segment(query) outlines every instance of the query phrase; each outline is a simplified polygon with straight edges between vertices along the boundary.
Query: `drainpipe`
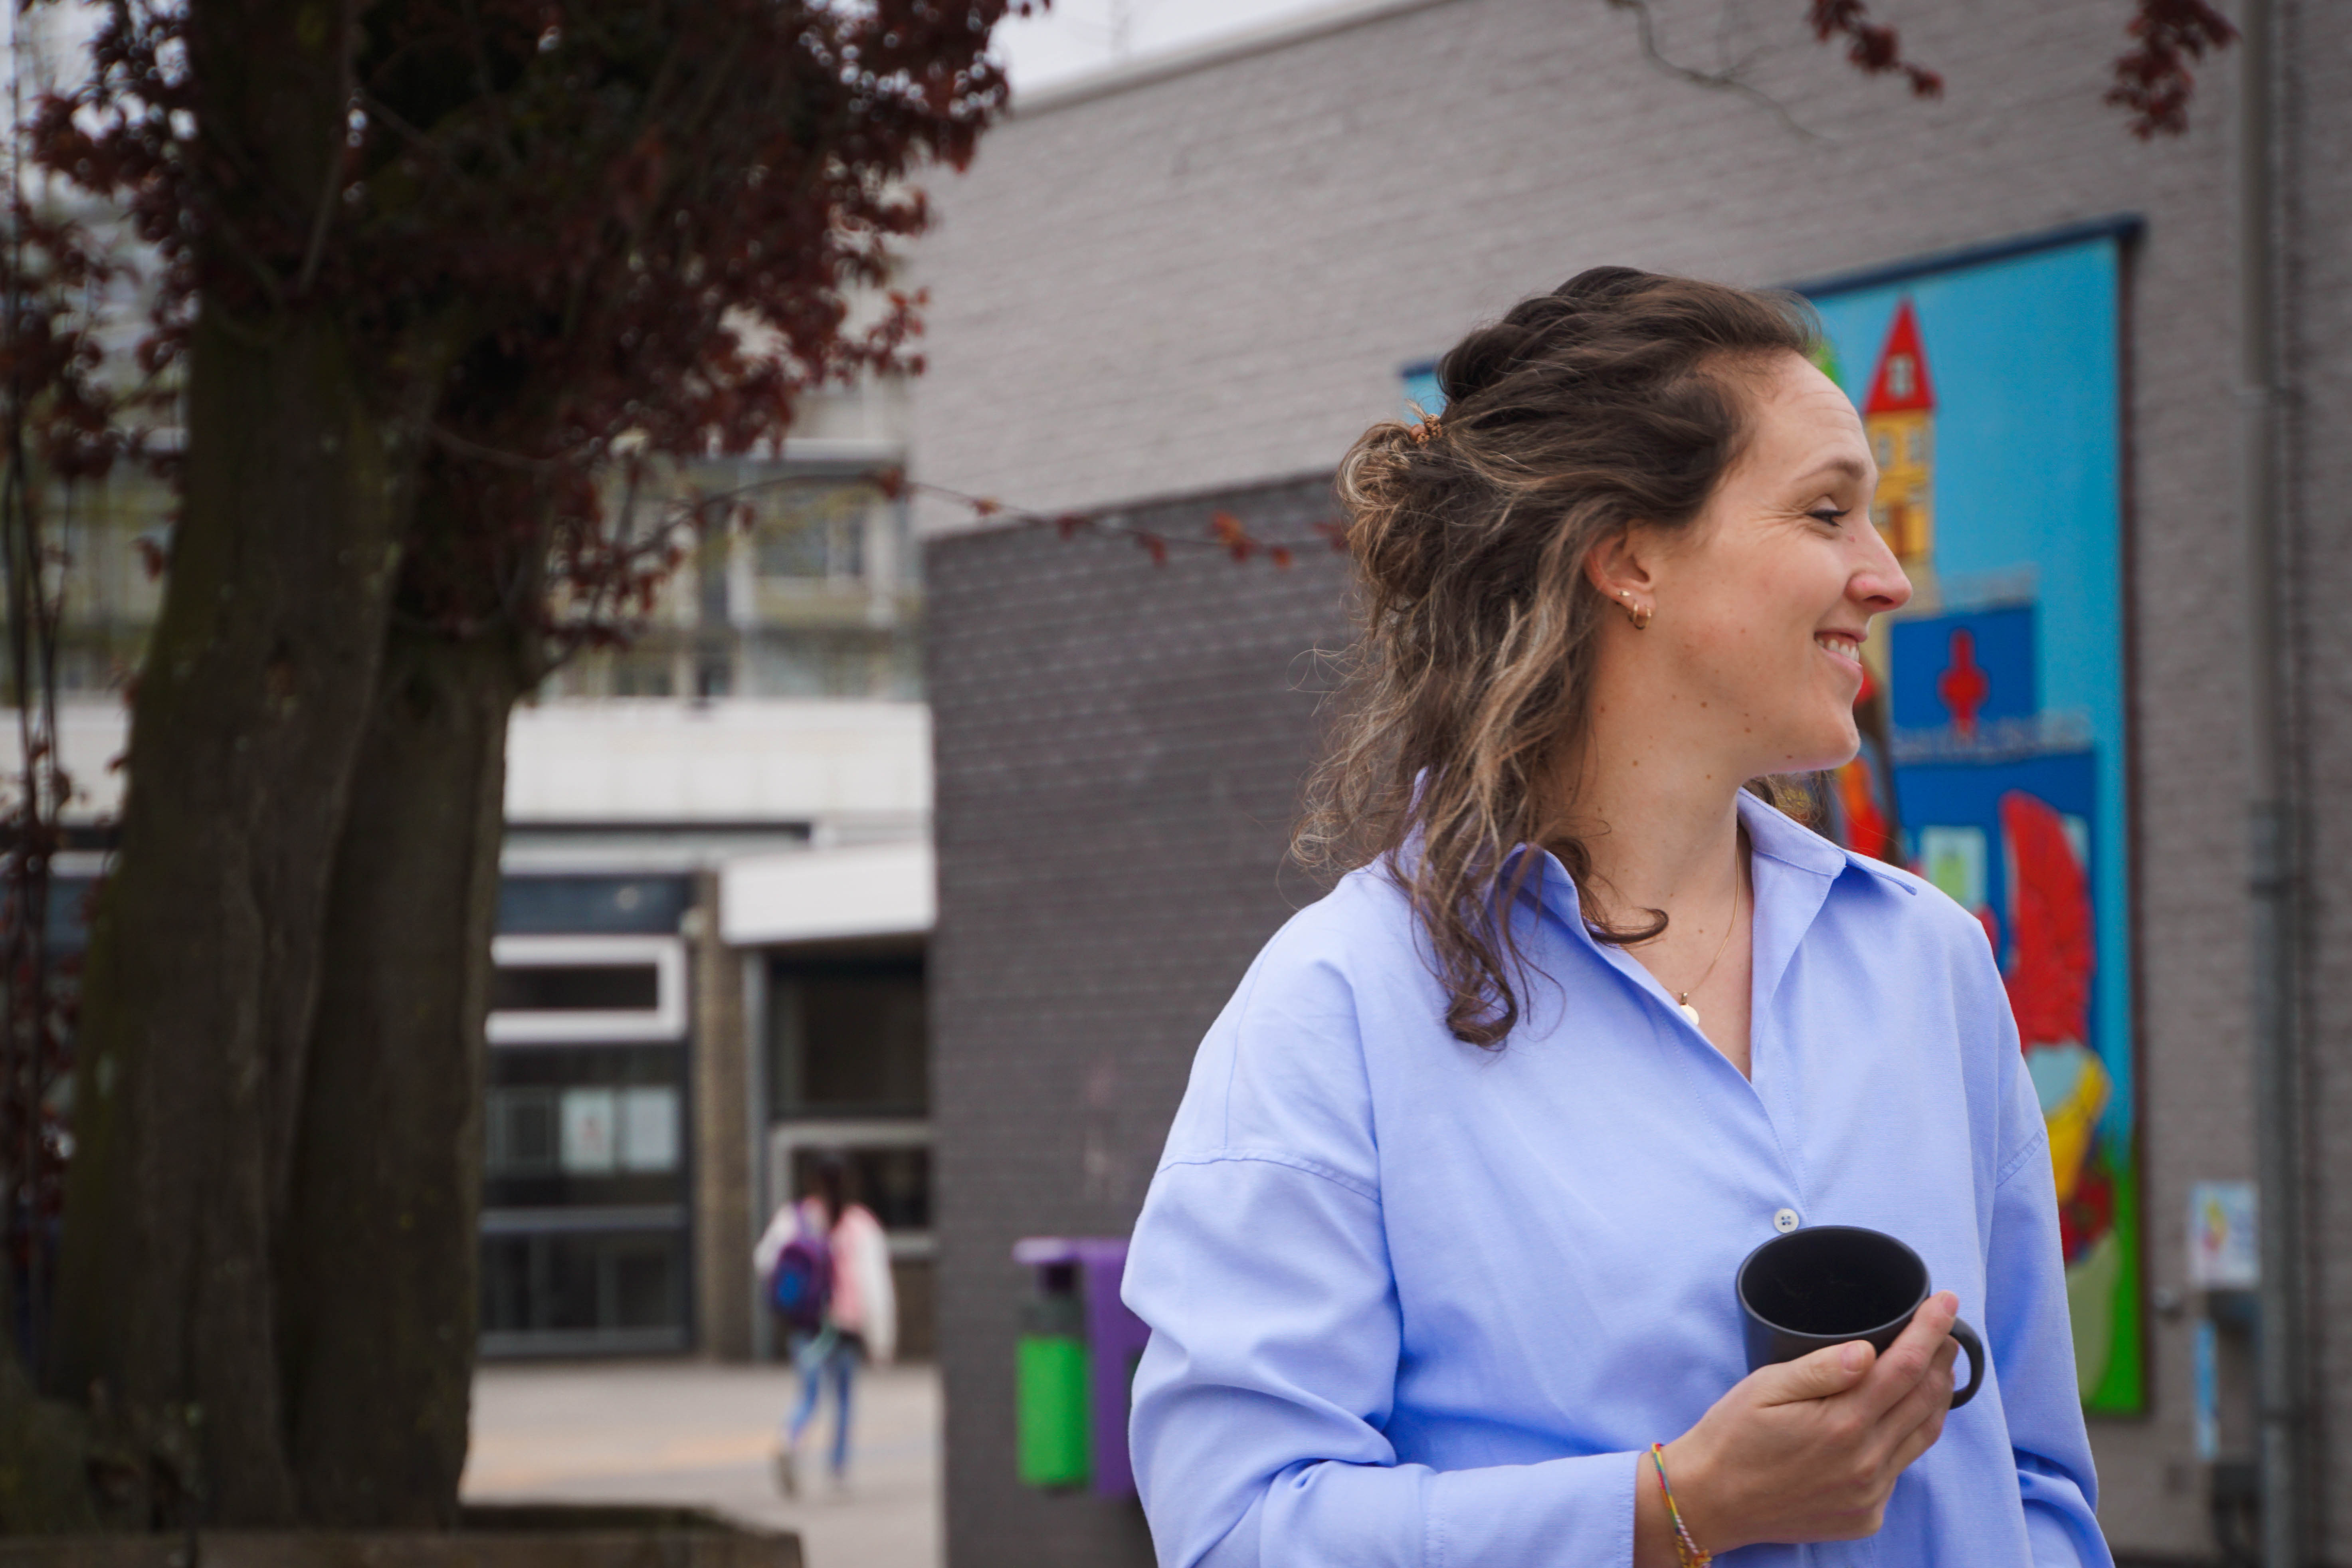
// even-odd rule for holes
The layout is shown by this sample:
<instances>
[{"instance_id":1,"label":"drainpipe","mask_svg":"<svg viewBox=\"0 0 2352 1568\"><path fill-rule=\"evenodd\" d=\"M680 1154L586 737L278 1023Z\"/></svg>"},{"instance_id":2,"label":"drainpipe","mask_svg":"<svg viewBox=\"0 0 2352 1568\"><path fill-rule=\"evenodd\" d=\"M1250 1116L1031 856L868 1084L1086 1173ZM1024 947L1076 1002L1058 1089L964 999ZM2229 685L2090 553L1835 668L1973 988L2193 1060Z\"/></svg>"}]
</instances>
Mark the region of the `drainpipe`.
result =
<instances>
[{"instance_id":1,"label":"drainpipe","mask_svg":"<svg viewBox=\"0 0 2352 1568\"><path fill-rule=\"evenodd\" d=\"M2242 359L2242 508L2248 550L2250 921L2250 990L2261 1257L2258 1380L2263 1561L2266 1568L2305 1568L2305 1372L2301 1246L2303 1184L2294 922L2298 848L2290 795L2284 653L2287 639L2280 541L2279 410L2280 403L2273 0L2242 0L2241 51L2239 216Z\"/></svg>"}]
</instances>

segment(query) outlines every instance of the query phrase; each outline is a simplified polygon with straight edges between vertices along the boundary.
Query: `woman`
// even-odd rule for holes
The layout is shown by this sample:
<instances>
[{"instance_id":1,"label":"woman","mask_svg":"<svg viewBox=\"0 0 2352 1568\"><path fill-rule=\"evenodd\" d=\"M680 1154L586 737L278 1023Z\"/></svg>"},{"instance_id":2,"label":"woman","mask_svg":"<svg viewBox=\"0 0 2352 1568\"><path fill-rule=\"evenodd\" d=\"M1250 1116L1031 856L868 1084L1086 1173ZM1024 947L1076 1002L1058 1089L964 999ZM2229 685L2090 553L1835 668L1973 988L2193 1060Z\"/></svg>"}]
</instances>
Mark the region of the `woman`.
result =
<instances>
[{"instance_id":1,"label":"woman","mask_svg":"<svg viewBox=\"0 0 2352 1568\"><path fill-rule=\"evenodd\" d=\"M1993 956L1978 922L1923 880L1825 842L1769 803L1762 781L1851 759L1866 630L1911 590L1867 512L1876 473L1853 406L1811 363L1809 319L1794 300L1621 268L1596 268L1471 335L1442 362L1443 418L1374 427L1349 455L1339 479L1365 597L1352 707L1319 782L1301 844L1356 868L1271 941L1206 1038L1134 1237L1124 1293L1154 1332L1133 1384L1136 1469L1162 1564L1660 1568L1742 1548L1740 1562L1930 1565L2108 1564L2075 1384L2047 1142ZM1748 1374L1730 1282L1743 1256L1780 1231L1833 1222L1890 1231L1923 1255L1940 1290L1883 1357L1853 1344ZM1975 1400L1950 1413L1956 1312L1982 1328L1990 1363Z\"/></svg>"},{"instance_id":2,"label":"woman","mask_svg":"<svg viewBox=\"0 0 2352 1568\"><path fill-rule=\"evenodd\" d=\"M797 1238L819 1259L815 1330L782 1324L800 1386L794 1406L779 1431L773 1463L776 1485L787 1496L798 1495L801 1443L815 1417L822 1391L829 1382L835 1391L835 1422L827 1464L835 1486L845 1485L850 1447L851 1411L856 1369L862 1359L887 1366L895 1356L896 1307L886 1232L871 1211L846 1197L847 1173L843 1160L828 1156L816 1166L813 1189L797 1203L781 1206L753 1249L757 1277L770 1281Z\"/></svg>"}]
</instances>

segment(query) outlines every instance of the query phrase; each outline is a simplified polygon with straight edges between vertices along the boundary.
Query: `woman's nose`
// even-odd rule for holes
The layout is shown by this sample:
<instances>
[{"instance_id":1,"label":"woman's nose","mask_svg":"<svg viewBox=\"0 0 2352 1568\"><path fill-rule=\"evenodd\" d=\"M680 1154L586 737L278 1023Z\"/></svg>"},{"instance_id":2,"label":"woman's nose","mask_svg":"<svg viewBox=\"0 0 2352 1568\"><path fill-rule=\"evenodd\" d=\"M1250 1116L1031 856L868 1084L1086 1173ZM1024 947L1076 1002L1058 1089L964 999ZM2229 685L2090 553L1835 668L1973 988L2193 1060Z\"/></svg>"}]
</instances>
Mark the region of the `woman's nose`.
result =
<instances>
[{"instance_id":1,"label":"woman's nose","mask_svg":"<svg viewBox=\"0 0 2352 1568\"><path fill-rule=\"evenodd\" d=\"M1869 530L1868 555L1850 584L1851 595L1867 606L1873 615L1899 610L1913 596L1913 587L1900 563L1875 526Z\"/></svg>"}]
</instances>

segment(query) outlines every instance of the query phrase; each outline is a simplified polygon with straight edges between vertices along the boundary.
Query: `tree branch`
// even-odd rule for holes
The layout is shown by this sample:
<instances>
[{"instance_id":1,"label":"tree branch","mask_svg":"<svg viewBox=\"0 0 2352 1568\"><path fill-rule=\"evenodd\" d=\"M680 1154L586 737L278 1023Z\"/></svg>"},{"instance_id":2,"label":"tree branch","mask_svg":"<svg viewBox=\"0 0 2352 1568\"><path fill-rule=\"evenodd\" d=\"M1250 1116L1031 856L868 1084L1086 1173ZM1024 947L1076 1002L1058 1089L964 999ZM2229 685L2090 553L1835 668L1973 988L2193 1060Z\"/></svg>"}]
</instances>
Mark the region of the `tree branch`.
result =
<instances>
[{"instance_id":1,"label":"tree branch","mask_svg":"<svg viewBox=\"0 0 2352 1568\"><path fill-rule=\"evenodd\" d=\"M1806 140L1820 141L1822 137L1796 120L1784 104L1748 81L1740 73L1741 67L1732 66L1711 71L1685 65L1667 58L1657 42L1654 17L1647 0L1607 0L1612 8L1632 13L1636 19L1640 46L1646 60L1656 69L1677 79L1709 89L1732 91L1769 110L1790 131Z\"/></svg>"},{"instance_id":2,"label":"tree branch","mask_svg":"<svg viewBox=\"0 0 2352 1568\"><path fill-rule=\"evenodd\" d=\"M341 187L344 149L349 131L349 113L356 96L351 34L357 23L356 0L343 0L337 39L338 112L331 125L321 190L318 198L295 290L296 297L307 297L317 277Z\"/></svg>"}]
</instances>

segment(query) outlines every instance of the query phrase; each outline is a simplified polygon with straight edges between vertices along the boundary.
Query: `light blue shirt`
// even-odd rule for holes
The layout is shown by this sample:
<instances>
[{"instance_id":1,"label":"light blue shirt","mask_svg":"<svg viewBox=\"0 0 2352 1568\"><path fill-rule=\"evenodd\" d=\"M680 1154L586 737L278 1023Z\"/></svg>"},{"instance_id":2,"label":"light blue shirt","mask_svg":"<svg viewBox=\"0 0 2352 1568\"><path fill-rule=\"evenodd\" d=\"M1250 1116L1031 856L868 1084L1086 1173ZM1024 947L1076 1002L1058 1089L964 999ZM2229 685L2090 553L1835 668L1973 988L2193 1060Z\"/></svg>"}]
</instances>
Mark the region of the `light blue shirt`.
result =
<instances>
[{"instance_id":1,"label":"light blue shirt","mask_svg":"<svg viewBox=\"0 0 2352 1568\"><path fill-rule=\"evenodd\" d=\"M1747 1373L1732 1278L1786 1208L1805 1224L1867 1225L1908 1241L1983 1335L1991 1360L1980 1391L1896 1483L1876 1536L1852 1543L1750 1546L1726 1562L1917 1568L2109 1567L2078 1397L2045 1128L1983 928L1919 879L1841 849L1746 794L1739 804L1754 851L1752 1082L1684 1019L1634 958L1586 934L1571 879L1549 854L1513 913L1525 952L1543 975L1522 989L1523 1022L1498 1052L1455 1042L1402 891L1376 868L1355 872L1271 940L1206 1037L1133 1237L1123 1295L1154 1331L1133 1384L1132 1455L1162 1568L1621 1568L1632 1561L1637 1468L1652 1441L1677 1437Z\"/></svg>"}]
</instances>

